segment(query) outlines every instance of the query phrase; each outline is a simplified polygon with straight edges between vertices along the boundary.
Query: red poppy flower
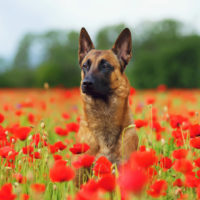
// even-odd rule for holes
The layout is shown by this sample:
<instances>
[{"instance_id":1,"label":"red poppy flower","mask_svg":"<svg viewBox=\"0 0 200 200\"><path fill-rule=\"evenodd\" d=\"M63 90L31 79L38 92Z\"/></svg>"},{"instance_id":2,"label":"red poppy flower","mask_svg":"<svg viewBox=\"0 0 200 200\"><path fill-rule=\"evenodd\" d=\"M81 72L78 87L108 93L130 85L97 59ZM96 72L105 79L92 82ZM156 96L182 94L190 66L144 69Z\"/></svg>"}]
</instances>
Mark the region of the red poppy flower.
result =
<instances>
[{"instance_id":1,"label":"red poppy flower","mask_svg":"<svg viewBox=\"0 0 200 200\"><path fill-rule=\"evenodd\" d=\"M199 179L194 176L196 175L186 175L185 178L185 186L192 188L193 188L197 187L200 183L200 180Z\"/></svg>"},{"instance_id":2,"label":"red poppy flower","mask_svg":"<svg viewBox=\"0 0 200 200\"><path fill-rule=\"evenodd\" d=\"M41 141L40 138L40 133L35 134L33 135L31 144L34 143L37 148L40 141Z\"/></svg>"},{"instance_id":3,"label":"red poppy flower","mask_svg":"<svg viewBox=\"0 0 200 200\"><path fill-rule=\"evenodd\" d=\"M198 199L200 199L200 184L196 189L196 194L197 192Z\"/></svg>"},{"instance_id":4,"label":"red poppy flower","mask_svg":"<svg viewBox=\"0 0 200 200\"><path fill-rule=\"evenodd\" d=\"M6 140L6 136L4 128L0 125L0 140Z\"/></svg>"},{"instance_id":5,"label":"red poppy flower","mask_svg":"<svg viewBox=\"0 0 200 200\"><path fill-rule=\"evenodd\" d=\"M104 176L98 181L98 183L99 187L103 189L108 192L111 192L115 189L116 185L116 180L114 175L108 174Z\"/></svg>"},{"instance_id":6,"label":"red poppy flower","mask_svg":"<svg viewBox=\"0 0 200 200\"><path fill-rule=\"evenodd\" d=\"M136 128L140 128L145 126L149 123L148 122L144 120L138 119L139 120L135 120L134 124L136 125Z\"/></svg>"},{"instance_id":7,"label":"red poppy flower","mask_svg":"<svg viewBox=\"0 0 200 200\"><path fill-rule=\"evenodd\" d=\"M172 135L175 139L176 144L178 147L183 146L184 142L183 144L183 138L186 140L188 136L188 134L183 132L178 129L174 131L173 130Z\"/></svg>"},{"instance_id":8,"label":"red poppy flower","mask_svg":"<svg viewBox=\"0 0 200 200\"><path fill-rule=\"evenodd\" d=\"M81 186L81 190L79 190L79 191L76 195L75 200L101 200L99 197L98 192L99 186L97 182L95 180L91 179L87 182L87 183Z\"/></svg>"},{"instance_id":9,"label":"red poppy flower","mask_svg":"<svg viewBox=\"0 0 200 200\"><path fill-rule=\"evenodd\" d=\"M155 102L155 98L152 97L151 99L150 97L146 99L146 103L149 105L150 104L154 104Z\"/></svg>"},{"instance_id":10,"label":"red poppy flower","mask_svg":"<svg viewBox=\"0 0 200 200\"><path fill-rule=\"evenodd\" d=\"M34 123L35 119L35 116L31 113L29 113L28 116L28 120L30 123Z\"/></svg>"},{"instance_id":11,"label":"red poppy flower","mask_svg":"<svg viewBox=\"0 0 200 200\"><path fill-rule=\"evenodd\" d=\"M192 138L190 141L190 146L191 146L197 149L200 149L200 137L194 137L196 138Z\"/></svg>"},{"instance_id":12,"label":"red poppy flower","mask_svg":"<svg viewBox=\"0 0 200 200\"><path fill-rule=\"evenodd\" d=\"M77 116L76 120L79 124L81 119L80 116Z\"/></svg>"},{"instance_id":13,"label":"red poppy flower","mask_svg":"<svg viewBox=\"0 0 200 200\"><path fill-rule=\"evenodd\" d=\"M165 169L170 169L172 166L172 160L171 159L167 157L162 157L164 158L161 158L160 162L160 166Z\"/></svg>"},{"instance_id":14,"label":"red poppy flower","mask_svg":"<svg viewBox=\"0 0 200 200\"><path fill-rule=\"evenodd\" d=\"M180 115L171 115L170 118L170 124L172 128L178 128L184 123L182 122L187 122L188 120L188 119Z\"/></svg>"},{"instance_id":15,"label":"red poppy flower","mask_svg":"<svg viewBox=\"0 0 200 200\"><path fill-rule=\"evenodd\" d=\"M129 105L132 105L133 101L132 102L132 98L129 94Z\"/></svg>"},{"instance_id":16,"label":"red poppy flower","mask_svg":"<svg viewBox=\"0 0 200 200\"><path fill-rule=\"evenodd\" d=\"M39 152L35 152L29 156L32 158L39 159L41 158L41 156Z\"/></svg>"},{"instance_id":17,"label":"red poppy flower","mask_svg":"<svg viewBox=\"0 0 200 200\"><path fill-rule=\"evenodd\" d=\"M138 166L146 169L154 164L157 160L157 159L154 152L153 151L147 152L148 151L140 152L139 151L137 152L132 153L131 157L130 158L130 162L134 164L131 165L136 165Z\"/></svg>"},{"instance_id":18,"label":"red poppy flower","mask_svg":"<svg viewBox=\"0 0 200 200\"><path fill-rule=\"evenodd\" d=\"M188 153L189 152L185 149L177 149L179 150L174 150L172 155L173 155L174 158L179 159L186 158L186 157Z\"/></svg>"},{"instance_id":19,"label":"red poppy flower","mask_svg":"<svg viewBox=\"0 0 200 200\"><path fill-rule=\"evenodd\" d=\"M133 169L127 164L126 164L122 166L119 171L119 177L118 182L121 188L126 191L132 192L132 193L136 194L140 193L143 189L147 182L147 177L143 170L141 169Z\"/></svg>"},{"instance_id":20,"label":"red poppy flower","mask_svg":"<svg viewBox=\"0 0 200 200\"><path fill-rule=\"evenodd\" d=\"M12 194L12 186L9 182L8 184L5 184L1 187L0 192L0 199L3 200L14 200L17 196L14 194Z\"/></svg>"},{"instance_id":21,"label":"red poppy flower","mask_svg":"<svg viewBox=\"0 0 200 200\"><path fill-rule=\"evenodd\" d=\"M182 130L188 130L190 126L190 122L188 121L183 121L182 126Z\"/></svg>"},{"instance_id":22,"label":"red poppy flower","mask_svg":"<svg viewBox=\"0 0 200 200\"><path fill-rule=\"evenodd\" d=\"M192 117L196 116L195 115L195 111L194 110L190 110L189 112L188 110L188 114Z\"/></svg>"},{"instance_id":23,"label":"red poppy flower","mask_svg":"<svg viewBox=\"0 0 200 200\"><path fill-rule=\"evenodd\" d=\"M200 167L200 158L197 159L193 161L195 162L195 163L197 167Z\"/></svg>"},{"instance_id":24,"label":"red poppy flower","mask_svg":"<svg viewBox=\"0 0 200 200\"><path fill-rule=\"evenodd\" d=\"M93 169L95 173L96 176L101 176L106 174L110 174L111 173L111 169L112 163L104 156L100 156L102 157L99 157L95 164L94 168Z\"/></svg>"},{"instance_id":25,"label":"red poppy flower","mask_svg":"<svg viewBox=\"0 0 200 200\"><path fill-rule=\"evenodd\" d=\"M164 180L156 180L154 184L150 186L150 188L147 192L149 195L155 198L162 196L165 196L166 194L167 186L167 182Z\"/></svg>"},{"instance_id":26,"label":"red poppy flower","mask_svg":"<svg viewBox=\"0 0 200 200\"><path fill-rule=\"evenodd\" d=\"M191 173L193 169L192 163L188 160L184 159L180 159L176 160L173 166L173 168L177 171L182 173L185 174Z\"/></svg>"},{"instance_id":27,"label":"red poppy flower","mask_svg":"<svg viewBox=\"0 0 200 200\"><path fill-rule=\"evenodd\" d=\"M34 184L31 185L31 189L35 191L37 193L44 193L46 188L45 185L46 184L36 184L38 183Z\"/></svg>"},{"instance_id":28,"label":"red poppy flower","mask_svg":"<svg viewBox=\"0 0 200 200\"><path fill-rule=\"evenodd\" d=\"M72 122L70 124L69 122L66 126L66 130L67 128L68 132L76 132L76 134L79 130L80 125L78 123Z\"/></svg>"},{"instance_id":29,"label":"red poppy flower","mask_svg":"<svg viewBox=\"0 0 200 200\"><path fill-rule=\"evenodd\" d=\"M16 173L15 175L14 173L14 176L17 182L22 183L23 177L20 173Z\"/></svg>"},{"instance_id":30,"label":"red poppy flower","mask_svg":"<svg viewBox=\"0 0 200 200\"><path fill-rule=\"evenodd\" d=\"M6 147L1 147L0 150L0 156L2 156L4 158L8 157L9 153L10 155L14 154L17 155L17 152L9 146L4 146Z\"/></svg>"},{"instance_id":31,"label":"red poppy flower","mask_svg":"<svg viewBox=\"0 0 200 200\"><path fill-rule=\"evenodd\" d=\"M141 145L139 148L139 149L141 152L146 151L146 146L145 145Z\"/></svg>"},{"instance_id":32,"label":"red poppy flower","mask_svg":"<svg viewBox=\"0 0 200 200\"><path fill-rule=\"evenodd\" d=\"M60 141L57 142L53 145L49 145L50 150L52 154L58 151L59 150L64 150L67 146L63 143Z\"/></svg>"},{"instance_id":33,"label":"red poppy flower","mask_svg":"<svg viewBox=\"0 0 200 200\"><path fill-rule=\"evenodd\" d=\"M43 145L43 146L47 146L47 144L45 140L44 141L40 135L40 133L36 133L38 134L34 134L32 138L32 142L29 144L33 145L34 144L37 148L39 144L39 143Z\"/></svg>"},{"instance_id":34,"label":"red poppy flower","mask_svg":"<svg viewBox=\"0 0 200 200\"><path fill-rule=\"evenodd\" d=\"M11 108L11 106L7 104L6 103L3 107L4 111L9 111Z\"/></svg>"},{"instance_id":35,"label":"red poppy flower","mask_svg":"<svg viewBox=\"0 0 200 200\"><path fill-rule=\"evenodd\" d=\"M73 163L73 166L76 168L84 167L88 168L91 167L94 161L95 157L90 155L85 154L85 155L80 156L78 160Z\"/></svg>"},{"instance_id":36,"label":"red poppy flower","mask_svg":"<svg viewBox=\"0 0 200 200\"><path fill-rule=\"evenodd\" d=\"M152 127L154 131L155 130L156 133L160 133L166 129L162 127L161 127L160 123L157 121L153 121Z\"/></svg>"},{"instance_id":37,"label":"red poppy flower","mask_svg":"<svg viewBox=\"0 0 200 200\"><path fill-rule=\"evenodd\" d=\"M60 135L61 136L67 136L68 134L68 130L64 129L60 127L55 127L55 130L56 134Z\"/></svg>"},{"instance_id":38,"label":"red poppy flower","mask_svg":"<svg viewBox=\"0 0 200 200\"><path fill-rule=\"evenodd\" d=\"M182 133L179 129L172 131L172 136L176 139L182 139L184 135ZM184 139L186 139L185 136Z\"/></svg>"},{"instance_id":39,"label":"red poppy flower","mask_svg":"<svg viewBox=\"0 0 200 200\"><path fill-rule=\"evenodd\" d=\"M28 136L31 130L31 128L29 127L19 127L21 128L17 128L15 134L15 136L21 140L22 141L26 140L26 139Z\"/></svg>"},{"instance_id":40,"label":"red poppy flower","mask_svg":"<svg viewBox=\"0 0 200 200\"><path fill-rule=\"evenodd\" d=\"M61 141L59 141L55 143L54 146L60 150L64 150L67 146Z\"/></svg>"},{"instance_id":41,"label":"red poppy flower","mask_svg":"<svg viewBox=\"0 0 200 200\"><path fill-rule=\"evenodd\" d=\"M54 145L50 145L49 143L49 148L51 153L53 154L57 152L58 150L58 148Z\"/></svg>"},{"instance_id":42,"label":"red poppy flower","mask_svg":"<svg viewBox=\"0 0 200 200\"><path fill-rule=\"evenodd\" d=\"M67 166L66 165L67 162L63 160L59 160L55 161L55 162L53 166L50 170L50 178L52 182L60 182L69 181L73 179L75 175L74 171L69 167Z\"/></svg>"},{"instance_id":43,"label":"red poppy flower","mask_svg":"<svg viewBox=\"0 0 200 200\"><path fill-rule=\"evenodd\" d=\"M70 116L67 112L63 112L62 115L63 118L67 120L71 117Z\"/></svg>"},{"instance_id":44,"label":"red poppy flower","mask_svg":"<svg viewBox=\"0 0 200 200\"><path fill-rule=\"evenodd\" d=\"M0 122L1 124L4 120L4 117L0 112Z\"/></svg>"},{"instance_id":45,"label":"red poppy flower","mask_svg":"<svg viewBox=\"0 0 200 200\"><path fill-rule=\"evenodd\" d=\"M26 177L23 177L22 174L18 173L15 173L13 176L16 180L18 183L25 183L26 181Z\"/></svg>"},{"instance_id":46,"label":"red poppy flower","mask_svg":"<svg viewBox=\"0 0 200 200\"><path fill-rule=\"evenodd\" d=\"M200 178L200 170L196 170L198 171L196 172L198 177Z\"/></svg>"},{"instance_id":47,"label":"red poppy flower","mask_svg":"<svg viewBox=\"0 0 200 200\"><path fill-rule=\"evenodd\" d=\"M36 133L38 134L34 134L32 138L33 140L32 144L33 142L37 148L40 141L41 141L40 138L40 133Z\"/></svg>"},{"instance_id":48,"label":"red poppy flower","mask_svg":"<svg viewBox=\"0 0 200 200\"><path fill-rule=\"evenodd\" d=\"M155 168L151 167L150 166L147 170L147 175L149 180L153 179L157 174L157 172Z\"/></svg>"},{"instance_id":49,"label":"red poppy flower","mask_svg":"<svg viewBox=\"0 0 200 200\"><path fill-rule=\"evenodd\" d=\"M90 147L88 147L90 146L84 143L80 144L82 143L77 143L79 144L74 144L72 148L68 149L74 154L77 154L84 153L89 150Z\"/></svg>"},{"instance_id":50,"label":"red poppy flower","mask_svg":"<svg viewBox=\"0 0 200 200\"><path fill-rule=\"evenodd\" d=\"M58 160L62 159L62 156L60 155L53 155L55 161Z\"/></svg>"},{"instance_id":51,"label":"red poppy flower","mask_svg":"<svg viewBox=\"0 0 200 200\"><path fill-rule=\"evenodd\" d=\"M20 106L21 104L21 107L27 108L30 108L34 106L33 102L30 98L30 100L21 102Z\"/></svg>"},{"instance_id":52,"label":"red poppy flower","mask_svg":"<svg viewBox=\"0 0 200 200\"><path fill-rule=\"evenodd\" d=\"M21 200L29 200L29 195L27 194L22 194L21 196Z\"/></svg>"},{"instance_id":53,"label":"red poppy flower","mask_svg":"<svg viewBox=\"0 0 200 200\"><path fill-rule=\"evenodd\" d=\"M184 186L184 182L179 178L175 180L173 184L173 186L177 186L180 187Z\"/></svg>"},{"instance_id":54,"label":"red poppy flower","mask_svg":"<svg viewBox=\"0 0 200 200\"><path fill-rule=\"evenodd\" d=\"M28 146L26 146L22 148L23 155L24 154L31 154L34 150L34 148L30 145Z\"/></svg>"},{"instance_id":55,"label":"red poppy flower","mask_svg":"<svg viewBox=\"0 0 200 200\"><path fill-rule=\"evenodd\" d=\"M192 137L190 138L195 137L200 135L200 125L198 124L193 124L195 125L191 125L189 129L190 131L190 137Z\"/></svg>"},{"instance_id":56,"label":"red poppy flower","mask_svg":"<svg viewBox=\"0 0 200 200\"><path fill-rule=\"evenodd\" d=\"M131 96L136 94L136 89L132 87L130 89L130 94Z\"/></svg>"},{"instance_id":57,"label":"red poppy flower","mask_svg":"<svg viewBox=\"0 0 200 200\"><path fill-rule=\"evenodd\" d=\"M86 190L90 192L94 192L98 191L99 187L98 183L93 179L90 179L86 184L82 185L82 187L81 188L86 191Z\"/></svg>"},{"instance_id":58,"label":"red poppy flower","mask_svg":"<svg viewBox=\"0 0 200 200\"><path fill-rule=\"evenodd\" d=\"M23 110L18 110L14 113L18 116L21 116L23 112L21 111Z\"/></svg>"}]
</instances>

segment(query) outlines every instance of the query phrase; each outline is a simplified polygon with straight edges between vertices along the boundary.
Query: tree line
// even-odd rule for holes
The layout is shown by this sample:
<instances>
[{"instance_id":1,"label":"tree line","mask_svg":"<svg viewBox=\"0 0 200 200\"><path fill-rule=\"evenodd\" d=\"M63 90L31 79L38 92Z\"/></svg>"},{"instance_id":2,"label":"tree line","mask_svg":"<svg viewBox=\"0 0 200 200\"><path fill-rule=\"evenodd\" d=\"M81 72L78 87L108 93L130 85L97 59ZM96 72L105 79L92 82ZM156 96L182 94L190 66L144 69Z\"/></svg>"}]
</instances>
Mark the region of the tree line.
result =
<instances>
[{"instance_id":1,"label":"tree line","mask_svg":"<svg viewBox=\"0 0 200 200\"><path fill-rule=\"evenodd\" d=\"M159 84L164 84L170 88L200 88L200 36L195 31L189 30L183 23L173 20L164 20L156 22L147 22L141 24L135 28L128 27L131 29L133 41L133 57L126 70L126 73L133 87L140 89L156 88ZM19 43L17 51L11 64L4 70L0 70L0 87L43 87L44 82L48 82L51 87L75 87L80 85L80 68L78 64L78 46L79 32L75 31L58 31L54 30L41 34L27 33ZM96 48L101 49L111 48L118 35L126 25L124 24L116 25L104 27L98 31L93 40ZM6 63L0 58L0 69L6 68Z\"/></svg>"}]
</instances>

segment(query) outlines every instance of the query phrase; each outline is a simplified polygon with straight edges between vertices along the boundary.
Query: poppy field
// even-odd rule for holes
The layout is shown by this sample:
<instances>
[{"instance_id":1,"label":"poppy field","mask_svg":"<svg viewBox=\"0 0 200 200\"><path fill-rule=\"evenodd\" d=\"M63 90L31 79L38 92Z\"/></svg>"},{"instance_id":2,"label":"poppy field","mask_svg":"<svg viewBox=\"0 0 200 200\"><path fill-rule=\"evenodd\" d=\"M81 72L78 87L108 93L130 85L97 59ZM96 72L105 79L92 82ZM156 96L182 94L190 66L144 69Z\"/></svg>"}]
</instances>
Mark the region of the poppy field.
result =
<instances>
[{"instance_id":1,"label":"poppy field","mask_svg":"<svg viewBox=\"0 0 200 200\"><path fill-rule=\"evenodd\" d=\"M121 164L118 168L105 157L96 158L86 153L90 147L86 144L80 144L76 142L82 110L79 88L67 89L55 88L50 90L46 84L45 89L0 89L0 200L33 200L55 200L99 200L108 199L112 200L147 199L172 199L189 200L200 199L200 115L200 90L182 90L178 89L168 90L163 84L154 90L139 91L131 88L129 100L134 119L134 124L139 138L138 150L132 154L129 160ZM90 180L84 182L81 187L77 187L74 180L77 169L85 171ZM77 160L72 159L76 154Z\"/></svg>"}]
</instances>

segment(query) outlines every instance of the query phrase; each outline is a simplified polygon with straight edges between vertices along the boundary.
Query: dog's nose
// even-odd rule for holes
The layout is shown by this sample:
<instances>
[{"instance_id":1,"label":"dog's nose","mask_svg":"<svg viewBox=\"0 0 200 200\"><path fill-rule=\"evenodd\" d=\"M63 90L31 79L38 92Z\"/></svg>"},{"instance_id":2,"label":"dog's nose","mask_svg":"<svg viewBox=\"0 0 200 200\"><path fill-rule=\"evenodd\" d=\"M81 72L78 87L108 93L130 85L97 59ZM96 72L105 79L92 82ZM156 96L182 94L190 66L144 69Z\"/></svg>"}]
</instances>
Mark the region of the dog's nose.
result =
<instances>
[{"instance_id":1,"label":"dog's nose","mask_svg":"<svg viewBox=\"0 0 200 200\"><path fill-rule=\"evenodd\" d=\"M82 83L84 85L82 86L89 87L93 86L94 82L92 78L85 78Z\"/></svg>"}]
</instances>

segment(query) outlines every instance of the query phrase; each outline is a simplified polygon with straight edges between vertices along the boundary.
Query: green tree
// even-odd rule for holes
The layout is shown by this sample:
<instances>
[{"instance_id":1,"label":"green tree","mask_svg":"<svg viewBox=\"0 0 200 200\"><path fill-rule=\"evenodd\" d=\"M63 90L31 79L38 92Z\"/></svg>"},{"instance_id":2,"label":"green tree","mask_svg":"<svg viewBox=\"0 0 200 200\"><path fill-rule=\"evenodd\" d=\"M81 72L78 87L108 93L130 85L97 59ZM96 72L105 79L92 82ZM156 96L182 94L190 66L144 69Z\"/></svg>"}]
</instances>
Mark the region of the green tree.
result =
<instances>
[{"instance_id":1,"label":"green tree","mask_svg":"<svg viewBox=\"0 0 200 200\"><path fill-rule=\"evenodd\" d=\"M188 88L198 87L199 86L197 77L199 73L200 61L199 63L200 56L199 52L200 46L199 47L200 36L190 33L190 35L185 35L180 31L184 28L181 23L171 20L165 20L160 22L157 22L147 26L149 27L143 27L142 36L141 34L142 40L137 40L135 47L135 58L134 62L133 67L130 68L128 75L131 81L132 85L138 88L154 88L161 84L165 84L169 87Z\"/></svg>"},{"instance_id":2,"label":"green tree","mask_svg":"<svg viewBox=\"0 0 200 200\"><path fill-rule=\"evenodd\" d=\"M29 53L30 47L34 39L34 35L32 34L26 34L20 42L19 45L18 49L13 61L13 67L15 68L19 68L23 69L31 67L30 66L30 57Z\"/></svg>"},{"instance_id":3,"label":"green tree","mask_svg":"<svg viewBox=\"0 0 200 200\"><path fill-rule=\"evenodd\" d=\"M80 70L78 64L78 54L77 56L78 48L78 38L79 36L77 32L73 31L66 33L54 32L50 32L42 36L44 40L48 41L50 42L47 42L46 50L46 55L47 55L43 62L40 64L36 71L36 85L40 87L44 84L43 83L47 81L51 86L61 85L67 87L71 87L78 86L80 83Z\"/></svg>"},{"instance_id":4,"label":"green tree","mask_svg":"<svg viewBox=\"0 0 200 200\"><path fill-rule=\"evenodd\" d=\"M154 88L161 84L165 84L169 87L190 88L200 87L200 36L192 32L185 33L186 28L185 25L177 21L168 19L156 22L145 22L132 29L133 51L133 57L130 62L125 71L132 85L137 88ZM80 82L80 68L78 62L78 48L79 34L75 31L65 31L55 30L40 34L26 34L21 40L12 64L7 70L0 71L0 87L43 87L44 82L48 82L52 87L60 85L67 87L79 86ZM96 35L94 42L97 49L110 49L113 45L120 32L125 28L125 24L107 26L100 29ZM0 63L0 67L6 64L1 58ZM33 52L37 52L36 56Z\"/></svg>"},{"instance_id":5,"label":"green tree","mask_svg":"<svg viewBox=\"0 0 200 200\"><path fill-rule=\"evenodd\" d=\"M125 24L118 24L120 25L107 26L99 30L96 36L95 43L96 45L94 46L98 49L110 49L113 45L119 34L125 27Z\"/></svg>"}]
</instances>

